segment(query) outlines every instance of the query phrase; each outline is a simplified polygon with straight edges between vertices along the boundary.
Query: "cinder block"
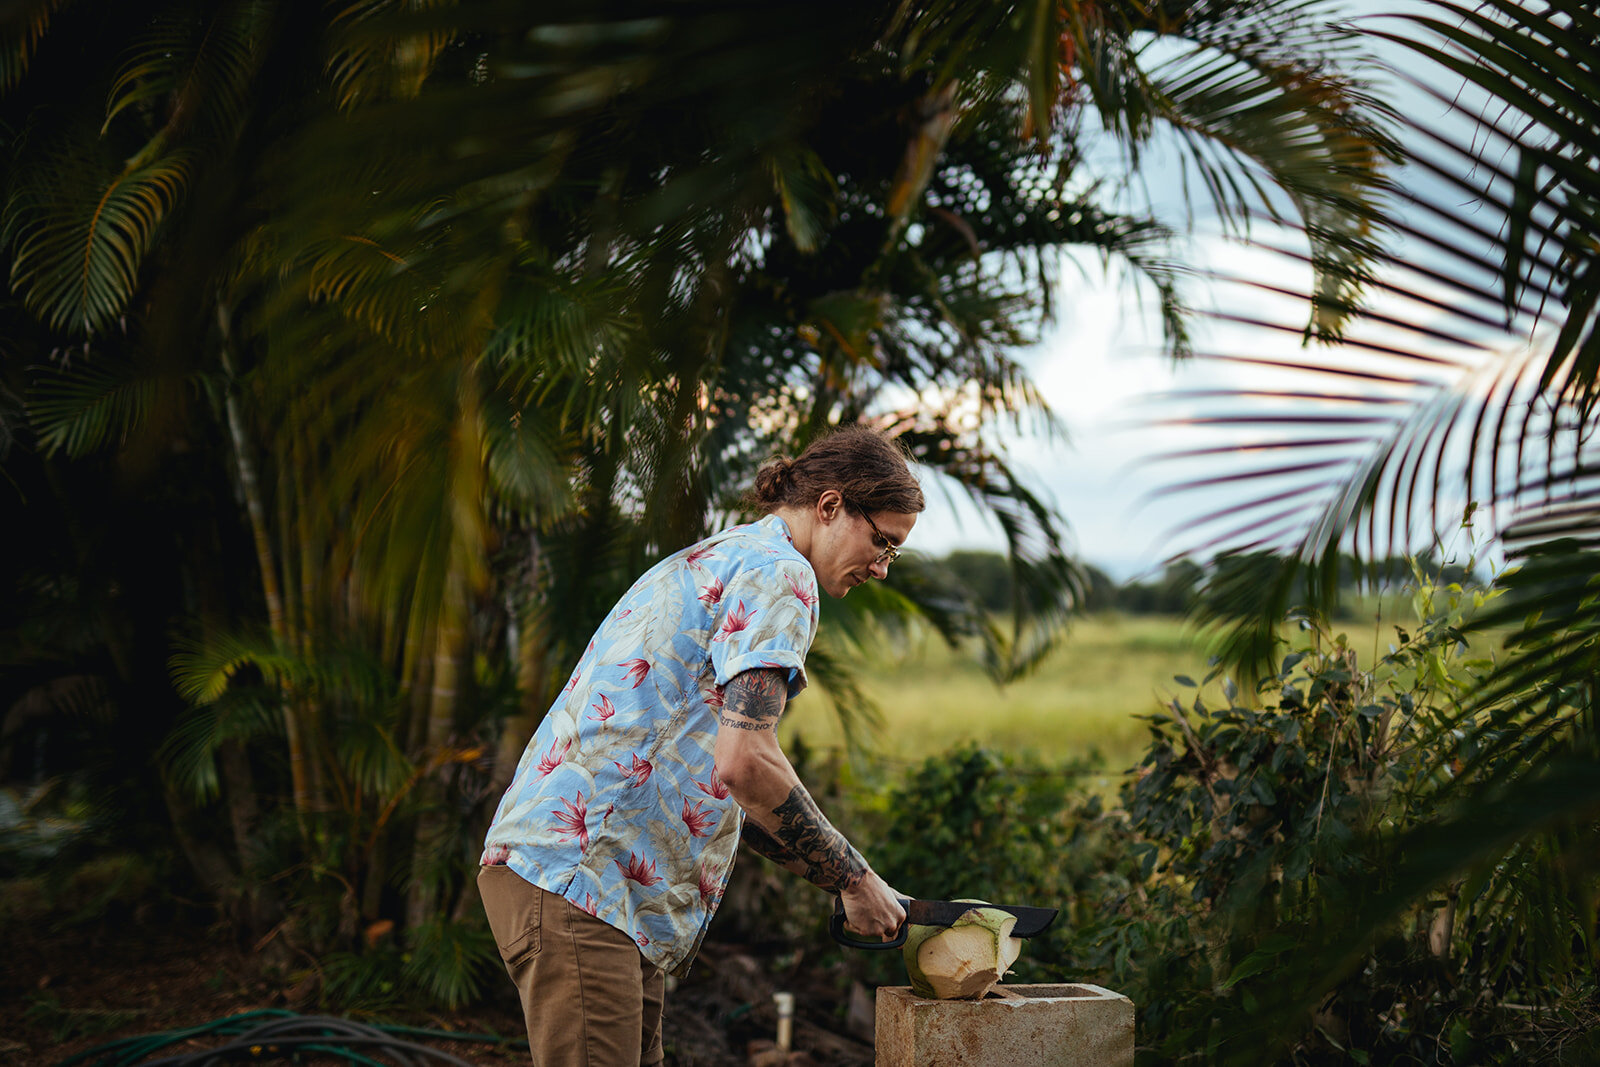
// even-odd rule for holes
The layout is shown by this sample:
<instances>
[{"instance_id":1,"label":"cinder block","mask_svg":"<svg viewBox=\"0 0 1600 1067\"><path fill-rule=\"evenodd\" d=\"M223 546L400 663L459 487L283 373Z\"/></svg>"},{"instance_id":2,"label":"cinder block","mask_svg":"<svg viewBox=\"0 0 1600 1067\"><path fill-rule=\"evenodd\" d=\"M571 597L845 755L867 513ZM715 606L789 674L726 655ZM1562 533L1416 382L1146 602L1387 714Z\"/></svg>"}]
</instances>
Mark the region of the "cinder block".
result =
<instances>
[{"instance_id":1,"label":"cinder block","mask_svg":"<svg viewBox=\"0 0 1600 1067\"><path fill-rule=\"evenodd\" d=\"M1134 1004L1125 996L1092 984L999 986L984 1000L941 1000L918 997L906 986L879 987L876 1000L876 1067L1131 1067L1134 1061Z\"/></svg>"}]
</instances>

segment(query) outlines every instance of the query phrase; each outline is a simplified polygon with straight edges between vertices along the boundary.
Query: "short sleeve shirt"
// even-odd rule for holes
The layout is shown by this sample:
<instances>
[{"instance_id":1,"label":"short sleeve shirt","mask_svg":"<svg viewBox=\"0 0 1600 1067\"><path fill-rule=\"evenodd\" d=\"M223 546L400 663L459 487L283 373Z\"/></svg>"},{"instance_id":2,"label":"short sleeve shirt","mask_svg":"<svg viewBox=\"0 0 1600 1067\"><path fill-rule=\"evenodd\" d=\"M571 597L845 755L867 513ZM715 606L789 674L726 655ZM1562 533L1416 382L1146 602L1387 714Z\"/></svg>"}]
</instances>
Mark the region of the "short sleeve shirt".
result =
<instances>
[{"instance_id":1,"label":"short sleeve shirt","mask_svg":"<svg viewBox=\"0 0 1600 1067\"><path fill-rule=\"evenodd\" d=\"M770 667L787 671L791 698L806 686L804 662L817 628L818 598L815 574L777 515L731 528L662 560L641 577L607 615L523 755L486 837L483 863L506 863L520 876L629 934L649 961L672 974L686 973L720 900L735 858L744 814L715 773L714 751L723 686L742 671Z\"/></svg>"}]
</instances>

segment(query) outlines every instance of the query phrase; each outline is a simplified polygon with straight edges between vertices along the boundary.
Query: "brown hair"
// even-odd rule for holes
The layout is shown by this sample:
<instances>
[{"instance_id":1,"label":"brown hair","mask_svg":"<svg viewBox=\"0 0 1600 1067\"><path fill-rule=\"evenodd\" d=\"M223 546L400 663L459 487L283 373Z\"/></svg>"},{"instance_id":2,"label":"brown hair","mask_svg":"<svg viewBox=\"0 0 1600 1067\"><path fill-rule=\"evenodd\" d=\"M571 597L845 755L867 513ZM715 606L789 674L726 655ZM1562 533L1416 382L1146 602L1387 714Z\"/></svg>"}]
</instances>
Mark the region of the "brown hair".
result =
<instances>
[{"instance_id":1,"label":"brown hair","mask_svg":"<svg viewBox=\"0 0 1600 1067\"><path fill-rule=\"evenodd\" d=\"M908 456L897 440L868 427L854 426L836 430L814 441L794 461L778 456L759 470L749 499L759 508L768 513L783 505L810 507L827 489L835 489L851 504L868 512L920 513L926 507L923 492L910 469Z\"/></svg>"}]
</instances>

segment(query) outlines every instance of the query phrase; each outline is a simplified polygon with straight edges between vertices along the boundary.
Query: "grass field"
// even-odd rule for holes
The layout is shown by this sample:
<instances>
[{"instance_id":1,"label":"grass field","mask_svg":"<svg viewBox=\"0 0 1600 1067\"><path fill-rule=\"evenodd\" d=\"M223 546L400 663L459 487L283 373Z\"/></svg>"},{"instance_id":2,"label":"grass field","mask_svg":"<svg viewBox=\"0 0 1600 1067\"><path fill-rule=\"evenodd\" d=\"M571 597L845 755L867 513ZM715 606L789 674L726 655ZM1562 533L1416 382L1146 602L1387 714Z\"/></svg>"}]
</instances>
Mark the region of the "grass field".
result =
<instances>
[{"instance_id":1,"label":"grass field","mask_svg":"<svg viewBox=\"0 0 1600 1067\"><path fill-rule=\"evenodd\" d=\"M1077 620L1060 645L1035 673L1002 689L995 686L972 657L950 649L930 633L913 636L902 648L886 641L887 652L871 662L856 662L863 691L882 709L884 725L869 747L878 755L895 762L913 762L968 741L1053 763L1095 757L1108 774L1105 791L1117 774L1139 762L1148 737L1146 725L1134 716L1161 710L1175 695L1192 702L1194 691L1173 681L1180 674L1200 681L1209 670L1201 640L1187 622L1177 617L1100 615ZM824 693L803 695L787 716L781 732L786 742L801 736L807 744L828 750L843 745L837 713ZM1378 601L1362 605L1373 621L1344 626L1364 665L1386 649L1396 619L1409 624L1412 617L1406 600L1381 605L1383 621L1377 621ZM1216 683L1203 692L1209 703L1225 703Z\"/></svg>"},{"instance_id":2,"label":"grass field","mask_svg":"<svg viewBox=\"0 0 1600 1067\"><path fill-rule=\"evenodd\" d=\"M1180 618L1100 616L1077 621L1060 646L1032 676L998 689L973 658L951 650L931 635L915 636L907 646L858 669L863 690L882 709L884 725L871 747L890 761L913 761L971 740L992 748L1053 762L1096 755L1112 773L1133 765L1142 751L1147 730L1134 715L1156 711L1181 688L1172 678L1179 673L1203 678L1207 663L1189 627ZM843 743L837 715L825 696L802 697L785 719L785 740L798 735L811 745L827 748Z\"/></svg>"}]
</instances>

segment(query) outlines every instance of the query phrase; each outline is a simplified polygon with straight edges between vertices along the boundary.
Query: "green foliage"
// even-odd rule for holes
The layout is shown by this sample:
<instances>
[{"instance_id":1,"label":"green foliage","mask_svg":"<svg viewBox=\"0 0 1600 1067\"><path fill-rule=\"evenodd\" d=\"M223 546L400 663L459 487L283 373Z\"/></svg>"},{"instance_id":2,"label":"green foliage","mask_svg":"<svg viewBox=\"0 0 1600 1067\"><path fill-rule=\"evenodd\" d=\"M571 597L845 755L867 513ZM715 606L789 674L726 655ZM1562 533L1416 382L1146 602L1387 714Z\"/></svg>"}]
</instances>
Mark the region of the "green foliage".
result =
<instances>
[{"instance_id":1,"label":"green foliage","mask_svg":"<svg viewBox=\"0 0 1600 1067\"><path fill-rule=\"evenodd\" d=\"M163 222L174 211L195 167L191 152L175 152L128 169L115 169L95 154L76 151L76 146L32 161L0 210L0 244L12 248L12 283L29 309L56 330L82 337L106 331L130 303L140 284L141 268Z\"/></svg>"},{"instance_id":2,"label":"green foliage","mask_svg":"<svg viewBox=\"0 0 1600 1067\"><path fill-rule=\"evenodd\" d=\"M352 952L381 916L402 916L399 943L438 974L431 996L469 996L481 943L437 922L457 909L485 817L539 711L621 583L731 512L754 464L840 423L875 420L994 515L1008 541L1008 629L964 599L909 580L830 617L815 664L845 706L858 703L839 666L857 605L924 620L978 646L995 680L1037 669L1084 594L1085 577L1063 552L1060 518L986 441L995 422L1052 424L1015 351L1041 336L1064 250L1126 262L1158 301L1172 352L1189 348L1170 230L1122 201L1120 173L1096 174L1086 147L1106 130L1134 156L1158 126L1216 150L1200 163L1224 214L1239 219L1261 192L1233 164L1259 163L1311 226L1323 282L1348 289L1368 255L1358 231L1382 189L1380 110L1335 62L1349 36L1290 0L1257 0L1241 22L1220 4L1171 20L1155 9L1102 8L1086 21L1048 4L1024 21L970 0L899 9L843 3L674 3L596 12L579 25L535 5L153 0L103 6L39 1L0 30L0 253L6 273L3 458L54 569L14 612L18 667L42 677L31 693L78 674L105 679L106 753L149 805L106 808L178 839L218 899L252 899L254 934L278 930L276 949ZM1045 880L1044 855L1062 833L1039 793L1007 794L976 763L962 772L993 802L1038 824L1005 846ZM73 652L92 670L27 639L33 604L72 607ZM104 559L130 513L164 510L123 553ZM345 959L350 996L389 996ZM65 595L85 573L101 604Z\"/></svg>"},{"instance_id":3,"label":"green foliage","mask_svg":"<svg viewBox=\"0 0 1600 1067\"><path fill-rule=\"evenodd\" d=\"M403 949L386 939L361 951L339 951L326 954L320 961L321 1006L328 1011L380 1014L406 1007L445 1007L453 1010L480 998L490 982L503 973L503 963L486 923L480 915L464 921L436 920L413 932L409 946Z\"/></svg>"},{"instance_id":4,"label":"green foliage","mask_svg":"<svg viewBox=\"0 0 1600 1067\"><path fill-rule=\"evenodd\" d=\"M1157 1063L1189 1056L1217 1063L1417 1062L1434 1063L1524 1062L1536 1047L1566 1048L1567 1062L1581 1062L1583 1006L1595 987L1593 864L1570 864L1596 846L1594 823L1556 821L1531 834L1507 832L1489 820L1459 830L1442 850L1436 832L1453 817L1455 784L1464 760L1483 759L1498 767L1517 757L1496 735L1513 721L1502 714L1463 719L1457 703L1494 664L1471 653L1461 630L1485 600L1454 589L1419 593L1423 622L1367 670L1344 639L1307 625L1308 641L1286 656L1252 701L1173 703L1166 715L1150 716L1150 751L1124 795L1129 848L1139 867L1104 900L1105 914L1080 932L1079 951L1140 1005L1141 1040ZM1469 864L1481 840L1492 840L1494 863Z\"/></svg>"},{"instance_id":5,"label":"green foliage","mask_svg":"<svg viewBox=\"0 0 1600 1067\"><path fill-rule=\"evenodd\" d=\"M409 954L403 972L408 982L431 1002L455 1008L478 998L488 982L504 972L497 946L485 921L478 920L457 922L434 921L411 933Z\"/></svg>"},{"instance_id":6,"label":"green foliage","mask_svg":"<svg viewBox=\"0 0 1600 1067\"><path fill-rule=\"evenodd\" d=\"M1052 766L970 745L927 759L885 789L857 795L869 828L864 849L879 873L896 889L913 897L933 899L973 899L1061 908L1060 929L1068 932L1086 921L1094 898L1091 890L1104 868L1115 865L1114 838L1100 816L1099 800L1087 798L1083 780L1089 769L1083 762ZM1063 977L1072 965L1067 952L1069 937L1047 936L1033 940L1016 966L1019 981L1045 981Z\"/></svg>"}]
</instances>

